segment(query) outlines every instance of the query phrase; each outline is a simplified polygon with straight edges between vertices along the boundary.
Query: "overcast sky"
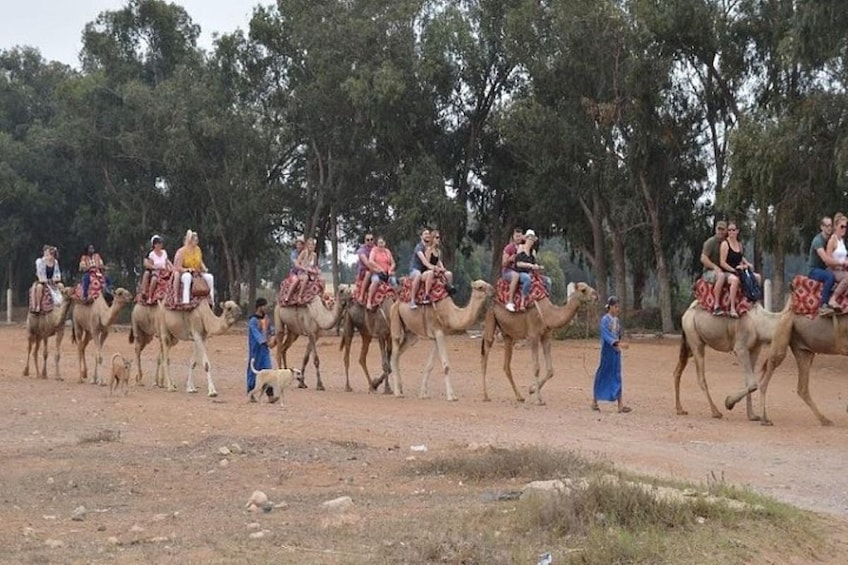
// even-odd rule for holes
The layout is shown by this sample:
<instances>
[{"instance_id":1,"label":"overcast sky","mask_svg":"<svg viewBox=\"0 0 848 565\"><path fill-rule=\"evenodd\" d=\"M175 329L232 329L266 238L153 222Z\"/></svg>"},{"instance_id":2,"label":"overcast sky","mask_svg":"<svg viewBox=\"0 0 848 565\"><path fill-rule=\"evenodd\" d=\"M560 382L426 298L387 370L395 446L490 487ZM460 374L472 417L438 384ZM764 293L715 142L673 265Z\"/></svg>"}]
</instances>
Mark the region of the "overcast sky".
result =
<instances>
[{"instance_id":1,"label":"overcast sky","mask_svg":"<svg viewBox=\"0 0 848 565\"><path fill-rule=\"evenodd\" d=\"M86 23L94 21L101 11L113 11L121 9L126 3L122 0L0 0L0 50L25 45L38 48L45 60L56 60L79 68L78 54L81 49L81 34ZM229 33L238 28L247 31L253 7L257 5L268 5L271 0L170 0L175 4L183 6L193 21L201 27L199 46L207 50L212 49L212 32Z\"/></svg>"}]
</instances>

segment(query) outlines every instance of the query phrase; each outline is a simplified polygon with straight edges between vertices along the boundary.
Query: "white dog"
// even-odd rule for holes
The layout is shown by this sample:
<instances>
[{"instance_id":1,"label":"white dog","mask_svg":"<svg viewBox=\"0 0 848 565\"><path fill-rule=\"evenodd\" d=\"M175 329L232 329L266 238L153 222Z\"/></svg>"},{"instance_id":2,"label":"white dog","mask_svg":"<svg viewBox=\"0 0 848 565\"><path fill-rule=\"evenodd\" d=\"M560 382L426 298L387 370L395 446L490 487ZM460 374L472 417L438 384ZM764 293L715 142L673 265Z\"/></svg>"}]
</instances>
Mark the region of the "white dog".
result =
<instances>
[{"instance_id":1,"label":"white dog","mask_svg":"<svg viewBox=\"0 0 848 565\"><path fill-rule=\"evenodd\" d=\"M256 402L257 400L254 395L258 391L261 396L269 386L272 390L272 395L275 391L278 396L268 396L268 402L273 403L282 399L283 393L285 388L291 385L295 378L299 379L303 377L300 370L294 368L272 369L268 369L256 370L253 357L250 362L250 368L255 374L255 384L253 389L248 392L249 402Z\"/></svg>"}]
</instances>

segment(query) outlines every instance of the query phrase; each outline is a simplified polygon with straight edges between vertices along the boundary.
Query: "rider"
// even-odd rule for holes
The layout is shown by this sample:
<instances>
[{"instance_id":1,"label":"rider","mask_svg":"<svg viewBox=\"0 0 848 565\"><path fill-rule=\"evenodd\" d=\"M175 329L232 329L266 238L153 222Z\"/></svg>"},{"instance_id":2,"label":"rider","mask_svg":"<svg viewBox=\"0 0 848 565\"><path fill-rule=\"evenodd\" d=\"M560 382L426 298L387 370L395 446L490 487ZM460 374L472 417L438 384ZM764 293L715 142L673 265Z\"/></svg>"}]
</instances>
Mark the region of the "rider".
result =
<instances>
[{"instance_id":1,"label":"rider","mask_svg":"<svg viewBox=\"0 0 848 565\"><path fill-rule=\"evenodd\" d=\"M61 270L58 261L56 248L50 245L43 245L43 256L37 259L35 263L37 280L35 285L34 308L34 312L40 312L42 298L45 285L52 294L54 304L59 305L62 300L61 290L63 287L61 277Z\"/></svg>"},{"instance_id":2,"label":"rider","mask_svg":"<svg viewBox=\"0 0 848 565\"><path fill-rule=\"evenodd\" d=\"M163 241L162 237L158 235L154 235L150 240L151 250L143 262L144 268L144 272L141 285L142 297L146 299L154 294L156 288L161 275L165 271L172 270L173 266L169 260L167 251L163 247Z\"/></svg>"},{"instance_id":3,"label":"rider","mask_svg":"<svg viewBox=\"0 0 848 565\"><path fill-rule=\"evenodd\" d=\"M203 262L202 251L198 245L199 237L197 233L189 229L186 233L184 240L184 244L176 253L174 259L174 271L181 274L179 277L174 277L174 284L177 285L177 280L182 281L182 303L187 305L190 301L190 290L193 273L200 273L205 280L210 290L210 300L214 305L214 279Z\"/></svg>"},{"instance_id":4,"label":"rider","mask_svg":"<svg viewBox=\"0 0 848 565\"><path fill-rule=\"evenodd\" d=\"M518 246L522 244L524 240L523 235L523 229L515 226L511 240L504 248L502 254L502 278L509 283L508 301L505 307L509 312L515 312L516 308L513 299L519 283L520 273L515 270L515 262L518 250Z\"/></svg>"},{"instance_id":5,"label":"rider","mask_svg":"<svg viewBox=\"0 0 848 565\"><path fill-rule=\"evenodd\" d=\"M88 244L80 258L79 267L79 272L83 273L82 278L82 290L83 300L88 300L88 291L90 284L92 275L101 276L105 282L104 293L108 294L111 286L111 282L109 278L105 273L106 268L101 256L97 253L93 244Z\"/></svg>"}]
</instances>

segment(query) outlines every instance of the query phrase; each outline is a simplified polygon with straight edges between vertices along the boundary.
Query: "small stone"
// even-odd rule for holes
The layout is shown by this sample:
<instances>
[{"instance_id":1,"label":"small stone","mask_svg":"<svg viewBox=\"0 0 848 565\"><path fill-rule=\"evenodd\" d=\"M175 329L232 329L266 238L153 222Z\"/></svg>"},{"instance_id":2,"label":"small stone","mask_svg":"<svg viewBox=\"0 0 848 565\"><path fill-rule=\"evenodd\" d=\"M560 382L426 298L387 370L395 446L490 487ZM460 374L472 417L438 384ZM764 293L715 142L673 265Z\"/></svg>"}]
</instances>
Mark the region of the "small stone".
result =
<instances>
[{"instance_id":1,"label":"small stone","mask_svg":"<svg viewBox=\"0 0 848 565\"><path fill-rule=\"evenodd\" d=\"M34 528L30 527L26 527L23 529L23 533L24 537L30 537L36 534L36 530Z\"/></svg>"},{"instance_id":2,"label":"small stone","mask_svg":"<svg viewBox=\"0 0 848 565\"><path fill-rule=\"evenodd\" d=\"M64 542L60 540L51 539L47 539L45 542L45 546L52 548L57 548L64 547Z\"/></svg>"},{"instance_id":3,"label":"small stone","mask_svg":"<svg viewBox=\"0 0 848 565\"><path fill-rule=\"evenodd\" d=\"M285 502L281 502L274 504L274 508L277 509L284 509L288 508L288 504Z\"/></svg>"},{"instance_id":4,"label":"small stone","mask_svg":"<svg viewBox=\"0 0 848 565\"><path fill-rule=\"evenodd\" d=\"M100 532L106 531L106 526L101 524L97 527L97 531Z\"/></svg>"},{"instance_id":5,"label":"small stone","mask_svg":"<svg viewBox=\"0 0 848 565\"><path fill-rule=\"evenodd\" d=\"M246 505L249 509L250 506L263 507L269 500L267 495L261 491L257 490L253 492Z\"/></svg>"},{"instance_id":6,"label":"small stone","mask_svg":"<svg viewBox=\"0 0 848 565\"><path fill-rule=\"evenodd\" d=\"M414 445L410 447L410 450L414 452L427 452L428 450L427 446L423 444L418 444L420 445Z\"/></svg>"},{"instance_id":7,"label":"small stone","mask_svg":"<svg viewBox=\"0 0 848 565\"><path fill-rule=\"evenodd\" d=\"M219 461L219 466L223 468L228 466L229 464L229 460L225 459L221 459L223 460Z\"/></svg>"},{"instance_id":8,"label":"small stone","mask_svg":"<svg viewBox=\"0 0 848 565\"><path fill-rule=\"evenodd\" d=\"M247 526L248 529L257 529L261 528L261 524L257 522L252 522L254 523L249 523Z\"/></svg>"},{"instance_id":9,"label":"small stone","mask_svg":"<svg viewBox=\"0 0 848 565\"><path fill-rule=\"evenodd\" d=\"M53 477L48 477L47 481L47 485L48 484L52 485L55 482Z\"/></svg>"},{"instance_id":10,"label":"small stone","mask_svg":"<svg viewBox=\"0 0 848 565\"><path fill-rule=\"evenodd\" d=\"M696 523L700 525L702 525L706 523L706 518L699 516L697 517L696 518Z\"/></svg>"},{"instance_id":11,"label":"small stone","mask_svg":"<svg viewBox=\"0 0 848 565\"><path fill-rule=\"evenodd\" d=\"M225 456L231 454L231 450L227 447L223 446L218 449L218 453Z\"/></svg>"},{"instance_id":12,"label":"small stone","mask_svg":"<svg viewBox=\"0 0 848 565\"><path fill-rule=\"evenodd\" d=\"M57 517L54 515L43 515L43 519L46 520L56 520Z\"/></svg>"},{"instance_id":13,"label":"small stone","mask_svg":"<svg viewBox=\"0 0 848 565\"><path fill-rule=\"evenodd\" d=\"M238 443L233 443L230 447L231 452L236 454L240 454L244 452L243 451L241 447Z\"/></svg>"},{"instance_id":14,"label":"small stone","mask_svg":"<svg viewBox=\"0 0 848 565\"><path fill-rule=\"evenodd\" d=\"M154 543L161 543L166 542L170 539L166 536L156 536L151 538L147 541Z\"/></svg>"},{"instance_id":15,"label":"small stone","mask_svg":"<svg viewBox=\"0 0 848 565\"><path fill-rule=\"evenodd\" d=\"M114 545L118 545L119 543L119 539L115 536L110 536L107 540L108 543Z\"/></svg>"},{"instance_id":16,"label":"small stone","mask_svg":"<svg viewBox=\"0 0 848 565\"><path fill-rule=\"evenodd\" d=\"M71 519L75 521L83 521L88 510L83 505L79 506L72 512Z\"/></svg>"},{"instance_id":17,"label":"small stone","mask_svg":"<svg viewBox=\"0 0 848 565\"><path fill-rule=\"evenodd\" d=\"M155 522L162 521L168 518L170 516L167 514L161 513L153 516L153 521Z\"/></svg>"},{"instance_id":18,"label":"small stone","mask_svg":"<svg viewBox=\"0 0 848 565\"><path fill-rule=\"evenodd\" d=\"M134 524L130 529L131 532L143 532L144 530L144 528L137 524Z\"/></svg>"},{"instance_id":19,"label":"small stone","mask_svg":"<svg viewBox=\"0 0 848 565\"><path fill-rule=\"evenodd\" d=\"M265 535L264 531L260 531L256 532L253 532L248 535L252 539L259 539L264 537Z\"/></svg>"},{"instance_id":20,"label":"small stone","mask_svg":"<svg viewBox=\"0 0 848 565\"><path fill-rule=\"evenodd\" d=\"M325 509L338 512L344 512L353 508L354 504L350 496L343 496L335 499L329 500L322 503L322 505Z\"/></svg>"}]
</instances>

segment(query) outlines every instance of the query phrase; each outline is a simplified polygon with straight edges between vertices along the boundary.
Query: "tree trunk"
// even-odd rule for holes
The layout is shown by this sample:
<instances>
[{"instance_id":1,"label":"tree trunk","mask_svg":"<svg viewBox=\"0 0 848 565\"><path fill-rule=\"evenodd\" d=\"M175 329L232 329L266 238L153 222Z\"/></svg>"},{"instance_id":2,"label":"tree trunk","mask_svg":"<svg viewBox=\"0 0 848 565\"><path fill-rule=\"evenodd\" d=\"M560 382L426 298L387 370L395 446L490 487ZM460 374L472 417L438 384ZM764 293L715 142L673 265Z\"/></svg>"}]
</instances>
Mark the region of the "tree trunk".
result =
<instances>
[{"instance_id":1,"label":"tree trunk","mask_svg":"<svg viewBox=\"0 0 848 565\"><path fill-rule=\"evenodd\" d=\"M644 292L647 281L647 275L646 271L642 265L636 266L634 264L632 273L633 279L633 288L632 292L633 298L633 311L643 310L643 302Z\"/></svg>"},{"instance_id":2,"label":"tree trunk","mask_svg":"<svg viewBox=\"0 0 848 565\"><path fill-rule=\"evenodd\" d=\"M657 270L656 274L659 288L659 303L663 333L671 333L674 328L671 312L671 292L668 271L663 251L660 219L659 214L659 207L652 197L644 171L640 171L639 177L642 193L651 223L651 238L653 251L656 259Z\"/></svg>"},{"instance_id":3,"label":"tree trunk","mask_svg":"<svg viewBox=\"0 0 848 565\"><path fill-rule=\"evenodd\" d=\"M615 287L615 291L620 302L622 312L627 311L627 302L626 265L624 239L620 228L616 225L611 231L612 235L613 259L613 267Z\"/></svg>"},{"instance_id":4,"label":"tree trunk","mask_svg":"<svg viewBox=\"0 0 848 565\"><path fill-rule=\"evenodd\" d=\"M605 240L603 230L603 219L599 197L595 191L592 198L592 208L590 209L586 203L581 197L580 201L581 207L591 227L593 239L593 247L591 260L596 274L595 286L599 295L599 299L605 301L607 297L607 282L606 249Z\"/></svg>"},{"instance_id":5,"label":"tree trunk","mask_svg":"<svg viewBox=\"0 0 848 565\"><path fill-rule=\"evenodd\" d=\"M245 259L245 265L248 281L248 311L252 308L255 303L257 291L257 263L255 259ZM240 287L239 289L239 295L240 293Z\"/></svg>"}]
</instances>

